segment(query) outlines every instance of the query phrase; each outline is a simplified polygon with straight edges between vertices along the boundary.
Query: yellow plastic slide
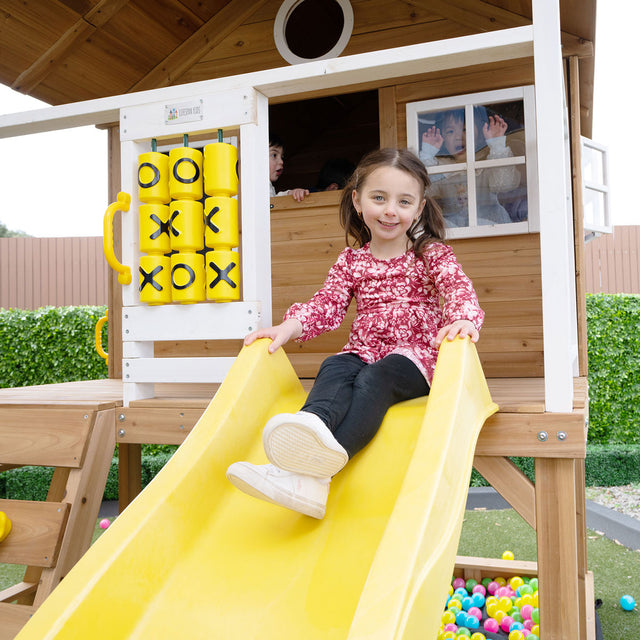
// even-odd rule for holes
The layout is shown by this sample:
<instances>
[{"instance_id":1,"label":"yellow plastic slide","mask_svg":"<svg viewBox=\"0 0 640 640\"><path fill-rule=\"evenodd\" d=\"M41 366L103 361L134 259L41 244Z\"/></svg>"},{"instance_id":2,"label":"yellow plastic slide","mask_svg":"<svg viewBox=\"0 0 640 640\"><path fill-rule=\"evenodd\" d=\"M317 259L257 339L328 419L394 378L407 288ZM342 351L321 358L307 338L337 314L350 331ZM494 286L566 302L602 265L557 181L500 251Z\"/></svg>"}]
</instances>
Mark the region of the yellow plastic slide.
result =
<instances>
[{"instance_id":1,"label":"yellow plastic slide","mask_svg":"<svg viewBox=\"0 0 640 640\"><path fill-rule=\"evenodd\" d=\"M435 639L455 559L477 436L486 418L495 412L475 349L466 338L443 344L429 400L417 399L391 407L377 437L333 479L325 519L316 520L242 494L226 480L225 470L232 461L267 462L261 444L262 426L273 413L298 410L306 395L283 350L269 356L265 339L243 349L221 387L191 434L157 477L99 539L22 629L17 639L188 639L225 640Z\"/></svg>"}]
</instances>

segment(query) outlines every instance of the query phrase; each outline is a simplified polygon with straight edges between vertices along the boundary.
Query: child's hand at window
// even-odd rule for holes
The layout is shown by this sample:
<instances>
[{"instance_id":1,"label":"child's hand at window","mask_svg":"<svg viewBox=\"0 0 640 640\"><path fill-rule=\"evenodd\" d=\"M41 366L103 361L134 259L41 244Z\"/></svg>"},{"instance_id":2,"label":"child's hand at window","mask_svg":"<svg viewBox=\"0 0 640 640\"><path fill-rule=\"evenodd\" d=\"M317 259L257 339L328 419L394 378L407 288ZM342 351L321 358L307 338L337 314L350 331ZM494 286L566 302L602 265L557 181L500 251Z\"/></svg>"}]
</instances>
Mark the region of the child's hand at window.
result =
<instances>
[{"instance_id":1,"label":"child's hand at window","mask_svg":"<svg viewBox=\"0 0 640 640\"><path fill-rule=\"evenodd\" d=\"M497 115L488 117L488 123L483 124L483 134L486 139L504 136L508 127L507 124L501 116Z\"/></svg>"},{"instance_id":2,"label":"child's hand at window","mask_svg":"<svg viewBox=\"0 0 640 640\"><path fill-rule=\"evenodd\" d=\"M434 125L424 132L422 136L422 142L429 144L439 149L442 145L444 140L439 129Z\"/></svg>"},{"instance_id":3,"label":"child's hand at window","mask_svg":"<svg viewBox=\"0 0 640 640\"><path fill-rule=\"evenodd\" d=\"M289 194L298 202L302 202L305 197L309 195L309 190L301 188L290 189Z\"/></svg>"}]
</instances>

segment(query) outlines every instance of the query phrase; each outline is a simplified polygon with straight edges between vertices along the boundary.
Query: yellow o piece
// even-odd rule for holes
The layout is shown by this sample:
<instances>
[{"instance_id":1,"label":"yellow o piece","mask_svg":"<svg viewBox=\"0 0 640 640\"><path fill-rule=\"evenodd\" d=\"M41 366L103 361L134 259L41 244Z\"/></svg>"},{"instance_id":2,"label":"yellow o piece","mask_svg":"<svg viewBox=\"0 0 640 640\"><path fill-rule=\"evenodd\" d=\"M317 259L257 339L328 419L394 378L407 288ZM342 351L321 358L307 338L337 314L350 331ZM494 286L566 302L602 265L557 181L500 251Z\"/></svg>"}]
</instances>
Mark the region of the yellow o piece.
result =
<instances>
[{"instance_id":1,"label":"yellow o piece","mask_svg":"<svg viewBox=\"0 0 640 640\"><path fill-rule=\"evenodd\" d=\"M140 301L152 305L171 303L172 299L171 272L171 259L163 255L151 254L152 255L141 256L139 262L139 285Z\"/></svg>"},{"instance_id":2,"label":"yellow o piece","mask_svg":"<svg viewBox=\"0 0 640 640\"><path fill-rule=\"evenodd\" d=\"M213 196L220 195L229 197L237 194L238 190L237 151L235 147L226 143L213 143L204 146L204 191L209 196Z\"/></svg>"},{"instance_id":3,"label":"yellow o piece","mask_svg":"<svg viewBox=\"0 0 640 640\"><path fill-rule=\"evenodd\" d=\"M12 522L4 512L0 511L0 542L4 541L12 530Z\"/></svg>"},{"instance_id":4,"label":"yellow o piece","mask_svg":"<svg viewBox=\"0 0 640 640\"><path fill-rule=\"evenodd\" d=\"M200 254L188 252L181 252L171 255L171 270L172 298L174 302L179 302L183 304L187 304L205 301L205 274L204 257Z\"/></svg>"},{"instance_id":5,"label":"yellow o piece","mask_svg":"<svg viewBox=\"0 0 640 640\"><path fill-rule=\"evenodd\" d=\"M238 201L232 198L223 196L213 196L205 199L204 210L204 220L205 246L216 250L229 249L239 246L238 212Z\"/></svg>"},{"instance_id":6,"label":"yellow o piece","mask_svg":"<svg viewBox=\"0 0 640 640\"><path fill-rule=\"evenodd\" d=\"M198 200L203 197L203 153L197 149L186 147L179 147L170 150L169 155L169 186L171 198L176 200L187 199Z\"/></svg>"},{"instance_id":7,"label":"yellow o piece","mask_svg":"<svg viewBox=\"0 0 640 640\"><path fill-rule=\"evenodd\" d=\"M153 204L141 204L138 211L139 215L139 248L141 252L163 254L170 252L171 248L169 222L169 205L154 203Z\"/></svg>"},{"instance_id":8,"label":"yellow o piece","mask_svg":"<svg viewBox=\"0 0 640 640\"><path fill-rule=\"evenodd\" d=\"M170 199L169 188L169 159L167 155L159 152L147 152L140 155L138 159L138 196L140 201L147 203L168 203Z\"/></svg>"},{"instance_id":9,"label":"yellow o piece","mask_svg":"<svg viewBox=\"0 0 640 640\"><path fill-rule=\"evenodd\" d=\"M190 200L176 200L171 202L170 209L170 235L171 249L178 251L195 252L203 249L204 245L204 237L203 206L201 202Z\"/></svg>"},{"instance_id":10,"label":"yellow o piece","mask_svg":"<svg viewBox=\"0 0 640 640\"><path fill-rule=\"evenodd\" d=\"M239 255L237 252L228 250L215 250L207 253L206 266L207 281L206 292L207 300L219 302L228 302L240 300L240 283L241 275L239 263Z\"/></svg>"}]
</instances>

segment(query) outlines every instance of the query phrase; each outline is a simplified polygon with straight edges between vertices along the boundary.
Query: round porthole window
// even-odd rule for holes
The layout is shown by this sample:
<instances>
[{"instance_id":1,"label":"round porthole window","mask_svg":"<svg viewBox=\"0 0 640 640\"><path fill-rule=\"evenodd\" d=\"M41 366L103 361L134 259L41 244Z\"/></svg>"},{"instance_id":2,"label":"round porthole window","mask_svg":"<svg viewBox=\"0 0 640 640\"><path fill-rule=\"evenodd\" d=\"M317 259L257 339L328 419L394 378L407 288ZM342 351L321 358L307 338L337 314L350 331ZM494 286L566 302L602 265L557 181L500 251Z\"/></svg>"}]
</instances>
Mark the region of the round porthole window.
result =
<instances>
[{"instance_id":1,"label":"round porthole window","mask_svg":"<svg viewBox=\"0 0 640 640\"><path fill-rule=\"evenodd\" d=\"M353 11L349 0L285 0L278 11L274 26L274 37L276 46L279 52L286 61L292 64L332 58L339 56L347 45L353 29Z\"/></svg>"}]
</instances>

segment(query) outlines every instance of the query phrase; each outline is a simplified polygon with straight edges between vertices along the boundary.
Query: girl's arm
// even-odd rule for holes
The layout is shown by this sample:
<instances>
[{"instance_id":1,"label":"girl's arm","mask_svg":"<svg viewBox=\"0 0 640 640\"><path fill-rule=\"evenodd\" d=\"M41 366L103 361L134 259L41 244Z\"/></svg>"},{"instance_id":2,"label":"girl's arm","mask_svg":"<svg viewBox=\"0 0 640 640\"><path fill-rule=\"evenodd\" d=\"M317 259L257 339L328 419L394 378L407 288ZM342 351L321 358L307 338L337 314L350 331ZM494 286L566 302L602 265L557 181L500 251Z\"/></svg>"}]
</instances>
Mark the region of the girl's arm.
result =
<instances>
[{"instance_id":1,"label":"girl's arm","mask_svg":"<svg viewBox=\"0 0 640 640\"><path fill-rule=\"evenodd\" d=\"M425 254L430 278L444 302L442 309L444 325L437 334L436 341L437 346L446 338L451 340L457 335L469 335L474 342L478 340L478 334L484 319L484 313L478 303L477 296L470 280L466 275L457 261L450 247L436 242L428 246Z\"/></svg>"}]
</instances>

